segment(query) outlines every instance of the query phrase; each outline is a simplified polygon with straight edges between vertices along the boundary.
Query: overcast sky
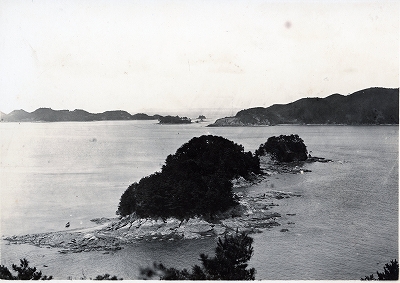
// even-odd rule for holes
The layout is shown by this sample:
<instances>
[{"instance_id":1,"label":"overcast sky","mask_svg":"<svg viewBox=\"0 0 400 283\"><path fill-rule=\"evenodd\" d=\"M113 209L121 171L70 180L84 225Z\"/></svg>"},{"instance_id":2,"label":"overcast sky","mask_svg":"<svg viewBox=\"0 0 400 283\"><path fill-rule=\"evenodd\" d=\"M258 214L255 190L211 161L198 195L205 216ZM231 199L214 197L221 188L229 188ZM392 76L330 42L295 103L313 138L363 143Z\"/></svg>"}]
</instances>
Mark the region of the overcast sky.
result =
<instances>
[{"instance_id":1,"label":"overcast sky","mask_svg":"<svg viewBox=\"0 0 400 283\"><path fill-rule=\"evenodd\" d=\"M372 86L399 87L399 23L400 1L276 1L228 0L136 1L32 0L24 1L12 0L8 1L0 0L0 110L7 113L15 109L24 109L30 112L42 106L57 109L83 109L92 112L121 109L134 113L146 111L150 114L159 109L169 110L199 108L217 108L240 109L260 106L267 107L276 103L288 103L303 97L325 97L334 93L348 94Z\"/></svg>"}]
</instances>

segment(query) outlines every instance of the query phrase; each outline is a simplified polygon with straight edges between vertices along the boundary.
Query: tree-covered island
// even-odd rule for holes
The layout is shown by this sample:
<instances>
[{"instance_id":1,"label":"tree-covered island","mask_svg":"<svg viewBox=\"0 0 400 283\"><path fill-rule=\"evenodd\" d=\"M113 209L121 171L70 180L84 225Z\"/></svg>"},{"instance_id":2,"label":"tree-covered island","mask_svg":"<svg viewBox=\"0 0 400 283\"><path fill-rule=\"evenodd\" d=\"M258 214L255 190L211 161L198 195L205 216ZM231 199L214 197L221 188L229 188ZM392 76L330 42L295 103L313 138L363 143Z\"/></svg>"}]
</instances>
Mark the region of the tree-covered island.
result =
<instances>
[{"instance_id":1,"label":"tree-covered island","mask_svg":"<svg viewBox=\"0 0 400 283\"><path fill-rule=\"evenodd\" d=\"M191 119L187 117L173 116L167 115L169 116L160 116L159 119L158 118L160 124L188 124L192 123Z\"/></svg>"},{"instance_id":2,"label":"tree-covered island","mask_svg":"<svg viewBox=\"0 0 400 283\"><path fill-rule=\"evenodd\" d=\"M260 145L259 149L253 154L249 152L244 152L244 147L222 137L209 135L204 135L192 139L180 147L175 154L168 156L161 171L145 177L129 186L121 197L117 214L123 217L134 213L137 217L144 218L148 217L166 219L170 217L174 217L182 220L197 216L210 220L219 212L223 212L237 205L238 201L233 192L232 180L241 177L247 180L252 176L257 175L261 173L259 157L269 153L275 160L287 162L307 159L307 150L302 139L297 135L270 137L265 144Z\"/></svg>"},{"instance_id":3,"label":"tree-covered island","mask_svg":"<svg viewBox=\"0 0 400 283\"><path fill-rule=\"evenodd\" d=\"M168 156L161 171L143 178L139 182L131 184L121 197L117 213L121 216L125 216L134 213L139 217L167 218L172 217L184 219L196 216L202 216L208 219L218 212L222 212L237 204L232 188L231 179L241 177L247 179L253 174L260 174L260 160L250 152L244 152L244 147L222 137L207 135L199 137L195 137L180 147L175 154Z\"/></svg>"},{"instance_id":4,"label":"tree-covered island","mask_svg":"<svg viewBox=\"0 0 400 283\"><path fill-rule=\"evenodd\" d=\"M196 239L214 236L232 235L235 231L247 233L259 233L264 229L282 225L276 221L281 215L273 210L276 200L302 196L294 193L270 190L250 195L236 194L233 189L243 186L249 186L254 182L261 181L263 173L301 173L303 161L299 161L300 156L316 161L321 161L315 158L308 158L306 148L301 138L296 135L288 136L271 137L255 153L245 152L243 146L219 136L205 135L191 139L180 147L175 154L169 155L160 171L143 178L129 186L121 196L117 213L119 219L93 219L92 221L102 225L92 229L74 230L6 237L5 240L17 244L31 244L41 247L58 248L60 253L73 253L95 251L116 251L121 249L125 244L144 240L149 241L157 240L164 241L184 239ZM279 151L270 150L268 144L274 144L277 138L280 142ZM279 162L281 154L288 161L292 157L293 162ZM287 232L288 228L280 231Z\"/></svg>"}]
</instances>

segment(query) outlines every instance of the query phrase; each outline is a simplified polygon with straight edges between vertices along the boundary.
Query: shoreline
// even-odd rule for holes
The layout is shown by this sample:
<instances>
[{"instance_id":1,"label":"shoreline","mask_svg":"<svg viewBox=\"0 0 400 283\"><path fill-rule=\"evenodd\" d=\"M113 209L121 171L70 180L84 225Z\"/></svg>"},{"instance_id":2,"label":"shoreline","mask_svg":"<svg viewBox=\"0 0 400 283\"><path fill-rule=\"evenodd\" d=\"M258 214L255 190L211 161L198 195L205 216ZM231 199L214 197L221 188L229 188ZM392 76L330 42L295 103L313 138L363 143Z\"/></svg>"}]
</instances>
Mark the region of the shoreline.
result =
<instances>
[{"instance_id":1,"label":"shoreline","mask_svg":"<svg viewBox=\"0 0 400 283\"><path fill-rule=\"evenodd\" d=\"M251 233L261 233L263 229L282 225L277 220L281 214L271 211L276 204L272 200L301 196L297 194L273 191L253 197L247 197L239 194L239 205L227 212L213 223L197 217L182 221L175 218L170 218L164 221L160 219L149 219L137 218L131 215L116 221L112 220L94 227L82 228L66 231L50 232L3 237L2 239L10 244L28 244L43 248L55 248L60 253L75 253L96 251L106 253L119 250L129 244L144 241L166 241L200 239L208 237L215 237L235 233L235 231ZM231 217L225 216L231 213Z\"/></svg>"}]
</instances>

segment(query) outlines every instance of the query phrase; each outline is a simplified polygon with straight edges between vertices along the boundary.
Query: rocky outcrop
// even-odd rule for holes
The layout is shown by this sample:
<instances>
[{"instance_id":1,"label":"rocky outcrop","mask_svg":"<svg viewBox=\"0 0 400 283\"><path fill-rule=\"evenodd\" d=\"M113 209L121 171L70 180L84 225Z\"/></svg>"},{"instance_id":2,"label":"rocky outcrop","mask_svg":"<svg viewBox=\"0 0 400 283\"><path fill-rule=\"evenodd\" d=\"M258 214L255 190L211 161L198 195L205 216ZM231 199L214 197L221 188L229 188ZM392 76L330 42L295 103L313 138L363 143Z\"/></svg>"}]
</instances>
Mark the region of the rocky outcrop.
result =
<instances>
[{"instance_id":1,"label":"rocky outcrop","mask_svg":"<svg viewBox=\"0 0 400 283\"><path fill-rule=\"evenodd\" d=\"M181 221L174 218L170 218L165 220L159 219L146 219L138 218L134 215L130 215L119 220L103 218L93 219L93 222L102 223L102 225L92 228L85 229L14 236L3 238L11 244L29 244L41 247L58 248L60 253L74 253L96 251L101 251L106 253L119 250L126 244L139 241L170 241L182 239L197 239L207 237L214 237L239 231L244 231L250 233L258 233L267 228L272 228L281 224L277 221L282 215L270 210L275 206L274 200L291 197L300 197L296 194L274 191L270 191L263 194L251 197L240 194L238 196L240 204L235 208L209 222L201 218L193 218Z\"/></svg>"},{"instance_id":2,"label":"rocky outcrop","mask_svg":"<svg viewBox=\"0 0 400 283\"><path fill-rule=\"evenodd\" d=\"M325 163L333 162L333 160L319 157L315 157L309 156L306 161L286 162L280 162L273 159L271 157L268 153L267 155L260 156L260 166L263 173L268 176L272 175L281 174L302 174L307 172L311 172L311 170L304 168L304 165L308 163L318 162Z\"/></svg>"}]
</instances>

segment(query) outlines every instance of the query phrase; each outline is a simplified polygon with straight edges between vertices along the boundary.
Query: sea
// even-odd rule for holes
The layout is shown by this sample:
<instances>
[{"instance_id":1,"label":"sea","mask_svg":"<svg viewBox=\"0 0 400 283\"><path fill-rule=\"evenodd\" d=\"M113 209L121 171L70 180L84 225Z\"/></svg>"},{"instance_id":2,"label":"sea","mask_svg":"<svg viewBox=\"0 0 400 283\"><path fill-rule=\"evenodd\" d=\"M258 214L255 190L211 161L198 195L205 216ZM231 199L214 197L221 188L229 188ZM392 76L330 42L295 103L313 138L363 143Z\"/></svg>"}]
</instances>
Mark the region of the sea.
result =
<instances>
[{"instance_id":1,"label":"sea","mask_svg":"<svg viewBox=\"0 0 400 283\"><path fill-rule=\"evenodd\" d=\"M274 210L282 215L278 220L281 226L265 229L260 233L252 234L254 251L248 266L256 269L256 280L356 280L381 270L386 263L398 258L399 194L399 127L395 125L372 126L312 125L291 125L248 127L205 127L214 121L210 121L181 125L161 125L154 121L114 121L35 123L0 123L0 170L1 214L0 229L2 236L58 231L95 226L91 219L103 217L114 218L122 194L130 184L161 169L166 157L192 138L204 135L219 135L242 145L246 151L254 151L270 137L285 134L298 134L304 141L311 155L333 160L333 162L304 164L304 174L274 174L255 185L241 189L242 193L255 196L270 191L293 192L302 196L276 200ZM114 252L85 252L73 254L61 254L55 248L42 248L30 245L17 245L1 240L1 264L9 267L24 257L46 275L51 275L56 279L88 279L106 273L126 279L137 279L141 269L159 261L168 267L187 268L199 263L199 253L213 255L216 244L215 238L193 240L138 242ZM72 226L65 228L67 221Z\"/></svg>"}]
</instances>

